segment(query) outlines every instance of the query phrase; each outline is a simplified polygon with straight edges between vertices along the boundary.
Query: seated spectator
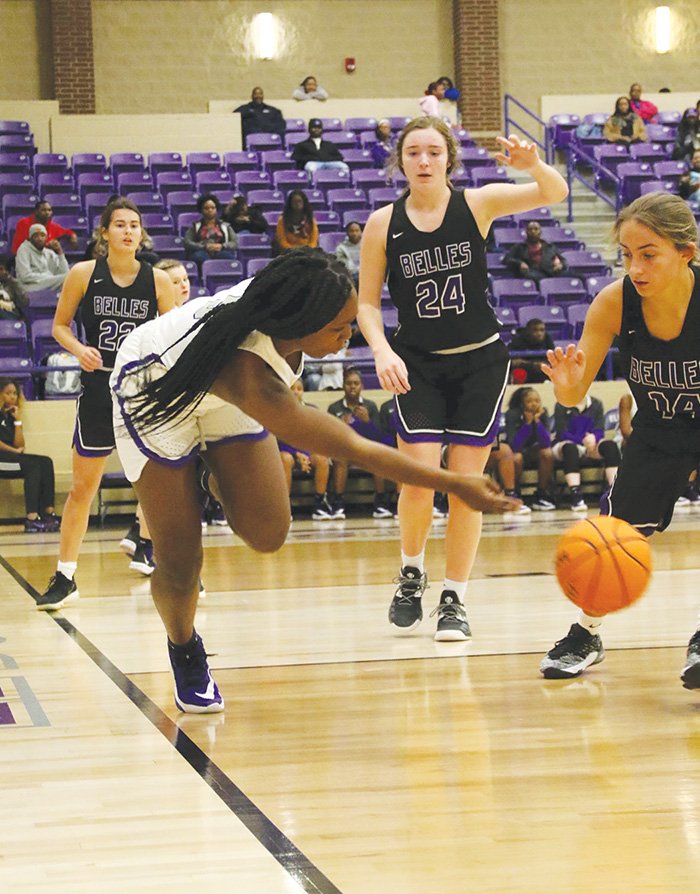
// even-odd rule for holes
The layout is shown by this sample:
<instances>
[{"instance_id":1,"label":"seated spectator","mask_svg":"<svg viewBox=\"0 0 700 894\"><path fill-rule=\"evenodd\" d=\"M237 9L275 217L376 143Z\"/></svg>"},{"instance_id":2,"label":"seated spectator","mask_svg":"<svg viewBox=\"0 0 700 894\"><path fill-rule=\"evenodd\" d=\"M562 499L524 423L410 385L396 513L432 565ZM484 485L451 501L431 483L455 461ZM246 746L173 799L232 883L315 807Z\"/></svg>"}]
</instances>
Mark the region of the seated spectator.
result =
<instances>
[{"instance_id":1,"label":"seated spectator","mask_svg":"<svg viewBox=\"0 0 700 894\"><path fill-rule=\"evenodd\" d=\"M234 112L241 114L241 124L244 149L247 145L247 138L250 134L261 133L277 133L283 140L285 133L285 121L281 111L275 107L268 105L264 102L264 94L262 87L253 87L250 102L237 107Z\"/></svg>"},{"instance_id":2,"label":"seated spectator","mask_svg":"<svg viewBox=\"0 0 700 894\"><path fill-rule=\"evenodd\" d=\"M344 398L329 405L328 412L354 428L357 433L371 440L388 443L382 432L378 408L374 402L362 397L362 378L359 370L348 366L344 371L343 382ZM348 472L348 465L346 461L333 458L333 476L335 496L333 504L334 518L345 518L344 494ZM374 474L375 493L373 511L373 518L389 518L394 517L385 492L385 480Z\"/></svg>"},{"instance_id":3,"label":"seated spectator","mask_svg":"<svg viewBox=\"0 0 700 894\"><path fill-rule=\"evenodd\" d=\"M554 467L554 459L551 447L551 437L549 429L549 417L538 392L534 388L524 387L515 390L511 396L505 416L505 439L513 452L516 474L516 490L518 487L523 468L534 465L538 471L538 481L536 495L530 507L536 511L551 511L556 508L551 496Z\"/></svg>"},{"instance_id":4,"label":"seated spectator","mask_svg":"<svg viewBox=\"0 0 700 894\"><path fill-rule=\"evenodd\" d=\"M60 521L55 512L55 496L54 469L52 459L47 456L25 453L25 441L23 431L21 391L16 383L10 378L2 377L0 381L0 458L6 471L17 471L23 475L26 517L24 523L26 533L54 532L60 528Z\"/></svg>"},{"instance_id":5,"label":"seated spectator","mask_svg":"<svg viewBox=\"0 0 700 894\"><path fill-rule=\"evenodd\" d=\"M233 197L226 206L222 215L223 220L230 224L235 233L246 233L261 234L267 232L268 225L261 210L255 206L250 206L244 196L240 195Z\"/></svg>"},{"instance_id":6,"label":"seated spectator","mask_svg":"<svg viewBox=\"0 0 700 894\"><path fill-rule=\"evenodd\" d=\"M452 80L447 76L443 76L438 79L437 83L444 88L444 98L455 103L460 98L461 94L459 90L455 86Z\"/></svg>"},{"instance_id":7,"label":"seated spectator","mask_svg":"<svg viewBox=\"0 0 700 894\"><path fill-rule=\"evenodd\" d=\"M423 97L419 101L419 105L423 116L434 117L441 118L440 101L444 98L445 92L445 85L436 81L429 84Z\"/></svg>"},{"instance_id":8,"label":"seated spectator","mask_svg":"<svg viewBox=\"0 0 700 894\"><path fill-rule=\"evenodd\" d=\"M629 102L631 110L640 117L645 124L655 122L658 111L658 107L653 103L649 101L641 99L642 89L640 83L634 83L630 86L629 95Z\"/></svg>"},{"instance_id":9,"label":"seated spectator","mask_svg":"<svg viewBox=\"0 0 700 894\"><path fill-rule=\"evenodd\" d=\"M313 76L307 76L292 93L292 98L298 101L314 100L324 101L328 99L328 94L326 90L317 83L317 79Z\"/></svg>"},{"instance_id":10,"label":"seated spectator","mask_svg":"<svg viewBox=\"0 0 700 894\"><path fill-rule=\"evenodd\" d=\"M555 349L554 343L550 334L546 332L545 322L537 318L531 318L525 326L517 331L510 343L509 348L510 352L523 351L542 351L541 355L535 355L527 357L513 357L511 362L513 370L513 381L521 384L525 382L541 383L547 380L541 369L542 363L546 361L546 351ZM522 375L516 375L516 371L522 371Z\"/></svg>"},{"instance_id":11,"label":"seated spectator","mask_svg":"<svg viewBox=\"0 0 700 894\"><path fill-rule=\"evenodd\" d=\"M167 274L174 286L175 296L175 306L181 306L189 300L190 296L190 280L187 270L179 260L175 259L162 259L154 265L156 268L164 270Z\"/></svg>"},{"instance_id":12,"label":"seated spectator","mask_svg":"<svg viewBox=\"0 0 700 894\"><path fill-rule=\"evenodd\" d=\"M327 492L330 473L330 460L326 457L319 454L311 454L279 441L278 446L290 494L292 485L293 473L295 469L307 475L313 474L315 493L312 515L313 520L329 520L333 518L333 509L330 504ZM301 380L297 380L291 385L291 390L300 402L306 406L315 407L303 400L304 392L304 387Z\"/></svg>"},{"instance_id":13,"label":"seated spectator","mask_svg":"<svg viewBox=\"0 0 700 894\"><path fill-rule=\"evenodd\" d=\"M42 224L47 229L47 247L55 252L60 248L59 240L67 239L74 249L78 244L78 239L74 231L62 227L53 220L53 209L49 202L41 200L35 203L33 214L20 219L16 226L11 248L12 255L16 255L20 245L29 238L29 228L36 223Z\"/></svg>"},{"instance_id":14,"label":"seated spectator","mask_svg":"<svg viewBox=\"0 0 700 894\"><path fill-rule=\"evenodd\" d=\"M693 153L690 170L679 178L679 195L686 200L694 211L700 209L700 148Z\"/></svg>"},{"instance_id":15,"label":"seated spectator","mask_svg":"<svg viewBox=\"0 0 700 894\"><path fill-rule=\"evenodd\" d=\"M306 193L302 190L292 190L287 196L283 210L277 223L274 243L276 252L280 254L293 248L308 246L314 248L318 246L318 226Z\"/></svg>"},{"instance_id":16,"label":"seated spectator","mask_svg":"<svg viewBox=\"0 0 700 894\"><path fill-rule=\"evenodd\" d=\"M17 252L15 264L19 284L29 292L47 289L60 289L68 273L69 267L60 243L56 242L57 249L53 250L46 247L47 237L47 229L41 224L35 223L29 229L29 238L22 243Z\"/></svg>"},{"instance_id":17,"label":"seated spectator","mask_svg":"<svg viewBox=\"0 0 700 894\"><path fill-rule=\"evenodd\" d=\"M613 439L604 439L604 413L601 401L588 395L575 407L566 407L557 402L555 406L555 442L553 448L554 459L563 463L566 483L570 490L571 500L570 508L574 512L587 512L587 507L581 492L580 460L584 457L602 462L604 467L608 490L614 480L620 460L620 449Z\"/></svg>"},{"instance_id":18,"label":"seated spectator","mask_svg":"<svg viewBox=\"0 0 700 894\"><path fill-rule=\"evenodd\" d=\"M360 252L362 233L362 227L360 223L355 221L351 221L345 226L346 238L336 247L336 256L344 265L350 273L357 289L359 280Z\"/></svg>"},{"instance_id":19,"label":"seated spectator","mask_svg":"<svg viewBox=\"0 0 700 894\"><path fill-rule=\"evenodd\" d=\"M608 142L628 145L645 141L647 137L643 121L636 113L631 110L629 98L623 95L617 99L613 113L607 120L603 128L603 135Z\"/></svg>"},{"instance_id":20,"label":"seated spectator","mask_svg":"<svg viewBox=\"0 0 700 894\"><path fill-rule=\"evenodd\" d=\"M308 126L309 138L296 144L292 151L292 157L296 164L298 169L313 173L318 170L329 169L339 169L349 173L349 167L343 160L342 154L336 144L322 139L323 125L319 118L311 118Z\"/></svg>"},{"instance_id":21,"label":"seated spectator","mask_svg":"<svg viewBox=\"0 0 700 894\"><path fill-rule=\"evenodd\" d=\"M193 223L188 229L184 237L185 249L187 258L196 261L200 266L203 261L210 259L233 259L237 256L235 252L237 245L236 234L228 223L220 219L220 203L216 196L209 194L204 194L197 200L197 210L202 216L200 220Z\"/></svg>"},{"instance_id":22,"label":"seated spectator","mask_svg":"<svg viewBox=\"0 0 700 894\"><path fill-rule=\"evenodd\" d=\"M29 302L25 291L10 273L10 257L0 257L0 320L21 320L26 319L25 310Z\"/></svg>"},{"instance_id":23,"label":"seated spectator","mask_svg":"<svg viewBox=\"0 0 700 894\"><path fill-rule=\"evenodd\" d=\"M484 471L492 475L496 472L505 493L520 499L519 487L520 471L516 466L515 456L510 446L500 436L493 444ZM519 507L507 515L530 515L532 510L523 501Z\"/></svg>"},{"instance_id":24,"label":"seated spectator","mask_svg":"<svg viewBox=\"0 0 700 894\"><path fill-rule=\"evenodd\" d=\"M375 134L378 140L370 146L370 151L376 168L381 169L385 169L391 158L394 151L394 142L392 138L391 126L388 119L384 118L379 121L375 129Z\"/></svg>"},{"instance_id":25,"label":"seated spectator","mask_svg":"<svg viewBox=\"0 0 700 894\"><path fill-rule=\"evenodd\" d=\"M689 163L696 150L700 149L700 101L697 108L690 108L685 110L677 129L675 142L672 152L672 159L685 161Z\"/></svg>"},{"instance_id":26,"label":"seated spectator","mask_svg":"<svg viewBox=\"0 0 700 894\"><path fill-rule=\"evenodd\" d=\"M513 245L504 258L504 262L511 273L515 276L539 282L542 278L558 276L566 272L568 264L555 244L549 243L541 238L541 225L536 221L530 221L526 228L526 238L524 242Z\"/></svg>"}]
</instances>

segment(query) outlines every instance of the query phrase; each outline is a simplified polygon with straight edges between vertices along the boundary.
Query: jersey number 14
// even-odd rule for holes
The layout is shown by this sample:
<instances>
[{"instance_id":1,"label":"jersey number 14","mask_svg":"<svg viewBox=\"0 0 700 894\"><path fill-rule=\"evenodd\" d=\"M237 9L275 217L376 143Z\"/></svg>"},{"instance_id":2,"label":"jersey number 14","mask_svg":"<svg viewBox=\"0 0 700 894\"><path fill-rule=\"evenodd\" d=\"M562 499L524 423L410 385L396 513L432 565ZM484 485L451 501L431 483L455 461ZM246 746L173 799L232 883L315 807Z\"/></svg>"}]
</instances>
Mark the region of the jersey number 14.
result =
<instances>
[{"instance_id":1,"label":"jersey number 14","mask_svg":"<svg viewBox=\"0 0 700 894\"><path fill-rule=\"evenodd\" d=\"M446 311L453 311L459 314L464 313L466 302L461 275L456 274L448 277L445 282L441 293L437 282L432 279L423 280L416 284L417 311L420 318L438 318Z\"/></svg>"}]
</instances>

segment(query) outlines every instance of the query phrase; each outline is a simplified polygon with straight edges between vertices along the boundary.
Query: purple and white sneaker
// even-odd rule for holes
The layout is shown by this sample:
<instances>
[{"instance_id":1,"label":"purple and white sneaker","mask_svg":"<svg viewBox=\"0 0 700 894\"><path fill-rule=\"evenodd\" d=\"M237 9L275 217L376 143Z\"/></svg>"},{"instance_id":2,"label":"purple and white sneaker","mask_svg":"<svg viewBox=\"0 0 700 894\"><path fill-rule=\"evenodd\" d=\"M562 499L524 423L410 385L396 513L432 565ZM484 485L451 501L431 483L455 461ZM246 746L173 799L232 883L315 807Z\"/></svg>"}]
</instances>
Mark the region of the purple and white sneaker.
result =
<instances>
[{"instance_id":1,"label":"purple and white sneaker","mask_svg":"<svg viewBox=\"0 0 700 894\"><path fill-rule=\"evenodd\" d=\"M191 641L185 646L177 646L168 641L168 648L175 684L174 701L180 710L186 713L217 713L224 710L224 701L210 672L207 661L207 656L201 637L195 632Z\"/></svg>"}]
</instances>

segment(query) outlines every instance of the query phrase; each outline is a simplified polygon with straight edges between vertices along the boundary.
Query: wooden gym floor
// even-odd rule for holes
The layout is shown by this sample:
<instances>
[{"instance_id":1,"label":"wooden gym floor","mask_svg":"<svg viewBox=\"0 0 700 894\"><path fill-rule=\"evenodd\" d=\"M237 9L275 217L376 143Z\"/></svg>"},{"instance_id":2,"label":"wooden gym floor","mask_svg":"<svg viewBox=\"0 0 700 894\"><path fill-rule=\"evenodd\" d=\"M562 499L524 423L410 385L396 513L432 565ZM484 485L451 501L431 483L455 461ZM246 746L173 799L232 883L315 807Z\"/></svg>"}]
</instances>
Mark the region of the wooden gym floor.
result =
<instances>
[{"instance_id":1,"label":"wooden gym floor","mask_svg":"<svg viewBox=\"0 0 700 894\"><path fill-rule=\"evenodd\" d=\"M42 589L55 568L57 535L25 535L12 528L0 528L0 794L4 817L0 858L1 890L16 892L187 892L396 894L535 894L547 889L561 894L695 891L700 877L700 692L685 692L678 679L700 603L700 513L678 511L671 530L652 541L656 569L649 591L637 605L608 619L603 627L608 659L576 681L544 681L538 673L539 658L568 628L576 612L559 592L551 572L554 541L573 520L569 512L512 519L488 518L467 602L474 638L469 644L436 644L429 613L439 598L444 526L436 522L427 565L436 582L426 594L424 624L408 639L390 636L386 615L397 567L398 527L394 521L295 522L284 550L274 556L256 556L225 529L210 529L205 538L205 599L200 605L197 624L228 707L223 715L183 716L174 707L164 634L150 600L148 582L131 572L117 547L123 528L90 531L78 569L81 601L52 616L34 610L33 588Z\"/></svg>"}]
</instances>

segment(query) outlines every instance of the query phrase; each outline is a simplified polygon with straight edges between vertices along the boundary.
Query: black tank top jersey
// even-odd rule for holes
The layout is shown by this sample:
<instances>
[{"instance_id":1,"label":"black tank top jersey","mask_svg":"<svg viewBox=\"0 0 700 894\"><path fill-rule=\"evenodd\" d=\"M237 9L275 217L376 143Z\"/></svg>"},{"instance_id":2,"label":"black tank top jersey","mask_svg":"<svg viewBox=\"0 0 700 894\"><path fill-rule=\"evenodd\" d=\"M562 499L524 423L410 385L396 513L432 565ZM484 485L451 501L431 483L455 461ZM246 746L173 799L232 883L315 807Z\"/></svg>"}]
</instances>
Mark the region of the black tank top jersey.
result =
<instances>
[{"instance_id":1,"label":"black tank top jersey","mask_svg":"<svg viewBox=\"0 0 700 894\"><path fill-rule=\"evenodd\" d=\"M641 300L628 275L623 280L623 305L619 344L623 371L638 407L632 427L648 443L670 453L683 453L700 449L700 285L698 271L694 269L695 282L681 332L677 338L667 341L656 338L649 333L643 317Z\"/></svg>"},{"instance_id":2,"label":"black tank top jersey","mask_svg":"<svg viewBox=\"0 0 700 894\"><path fill-rule=\"evenodd\" d=\"M499 325L487 297L487 276L485 244L472 213L465 201L463 191L453 189L443 221L435 231L428 233L417 230L408 217L405 206L407 195L395 201L387 235L386 250L389 292L398 312L399 326L395 338L397 344L429 351L436 351L481 343L498 333Z\"/></svg>"},{"instance_id":3,"label":"black tank top jersey","mask_svg":"<svg viewBox=\"0 0 700 894\"><path fill-rule=\"evenodd\" d=\"M113 369L117 352L123 340L134 328L156 317L158 308L153 270L150 265L140 262L140 269L133 283L125 288L114 284L106 258L98 258L95 267L79 309L87 344L98 349L101 353L105 370Z\"/></svg>"}]
</instances>

